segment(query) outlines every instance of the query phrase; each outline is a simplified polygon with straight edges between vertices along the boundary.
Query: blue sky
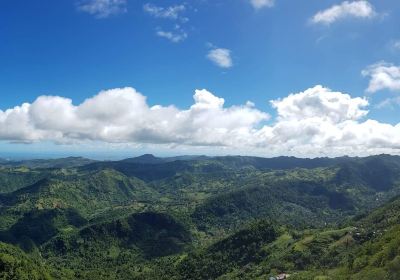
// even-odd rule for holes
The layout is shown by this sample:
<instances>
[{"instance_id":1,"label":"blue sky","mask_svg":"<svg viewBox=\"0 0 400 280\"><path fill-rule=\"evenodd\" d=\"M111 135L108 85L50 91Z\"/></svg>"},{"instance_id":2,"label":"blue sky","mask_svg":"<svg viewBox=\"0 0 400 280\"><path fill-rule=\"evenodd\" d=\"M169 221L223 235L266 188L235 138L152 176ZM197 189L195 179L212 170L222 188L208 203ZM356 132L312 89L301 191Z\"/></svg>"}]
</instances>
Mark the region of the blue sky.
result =
<instances>
[{"instance_id":1,"label":"blue sky","mask_svg":"<svg viewBox=\"0 0 400 280\"><path fill-rule=\"evenodd\" d=\"M400 2L390 0L368 1L351 1L233 0L229 1L209 0L183 1L95 0L86 1L48 0L27 1L19 0L5 0L0 2L0 109L2 113L26 102L32 105L39 96L48 95L69 98L75 107L104 90L131 87L147 98L147 105L175 106L178 110L186 110L194 104L193 97L196 89L207 89L208 93L225 99L224 108L244 105L248 100L254 103L251 108L270 116L257 118L239 128L213 127L219 131L229 131L220 139L228 137L241 129L258 130L245 136L251 138L266 125L267 131L279 121L278 107L271 107L270 100L283 100L291 93L300 93L319 85L339 93L367 99L369 113L355 120L360 125L369 119L390 126L391 144L379 144L380 150L374 148L374 142L361 144L371 153L385 151L397 154L399 103L399 78L396 72L399 68L400 43ZM282 145L283 140L272 143L272 136L250 141L251 151L241 147L243 141L240 137L233 143L184 135L178 139L161 139L136 134L131 137L95 137L98 133L83 136L75 128L57 131L54 127L45 129L29 118L30 130L34 125L35 135L28 133L25 126L17 133L0 133L0 152L46 150L56 153L79 153L91 147L96 151L107 149L109 144L124 146L117 151L172 153L218 153L220 145L226 148L225 153L259 154L259 146L264 156L269 156L267 145ZM329 155L361 153L349 146L361 143L356 141L333 150ZM321 150L329 146L328 142L321 143L320 133L311 139L306 139L301 144L319 143ZM276 150L273 154L300 154L291 147ZM0 130L9 130L12 123L3 117ZM382 83L382 70L391 80ZM335 136L336 142L344 138L342 129L341 136ZM180 128L170 134L183 133ZM197 127L197 133L206 127ZM285 144L293 140L286 137Z\"/></svg>"}]
</instances>

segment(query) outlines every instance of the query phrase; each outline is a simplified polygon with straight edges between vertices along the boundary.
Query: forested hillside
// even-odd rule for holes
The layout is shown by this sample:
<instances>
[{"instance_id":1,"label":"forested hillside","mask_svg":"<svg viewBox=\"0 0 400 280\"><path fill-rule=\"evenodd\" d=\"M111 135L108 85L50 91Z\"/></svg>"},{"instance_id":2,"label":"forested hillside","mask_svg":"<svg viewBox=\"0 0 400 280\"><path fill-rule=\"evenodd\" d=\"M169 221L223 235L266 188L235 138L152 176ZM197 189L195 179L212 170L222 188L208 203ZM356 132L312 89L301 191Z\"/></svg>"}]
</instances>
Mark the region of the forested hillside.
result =
<instances>
[{"instance_id":1,"label":"forested hillside","mask_svg":"<svg viewBox=\"0 0 400 280\"><path fill-rule=\"evenodd\" d=\"M93 161L81 158L69 158L56 160L0 161L0 242L0 267L5 279L264 279L282 273L289 273L291 279L399 279L400 267L400 198L400 157L384 155L361 158L329 158L303 159L284 157L270 159L238 156L222 157L190 156L163 158L146 155L119 161Z\"/></svg>"}]
</instances>

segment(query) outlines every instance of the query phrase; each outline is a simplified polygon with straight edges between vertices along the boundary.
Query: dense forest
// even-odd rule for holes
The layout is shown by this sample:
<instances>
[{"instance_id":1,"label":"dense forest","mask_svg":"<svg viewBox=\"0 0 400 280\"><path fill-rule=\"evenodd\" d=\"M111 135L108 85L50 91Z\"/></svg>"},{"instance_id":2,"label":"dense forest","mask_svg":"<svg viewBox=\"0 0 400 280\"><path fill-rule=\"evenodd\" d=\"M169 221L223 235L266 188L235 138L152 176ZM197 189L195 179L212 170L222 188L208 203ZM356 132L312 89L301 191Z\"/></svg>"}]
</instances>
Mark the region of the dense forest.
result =
<instances>
[{"instance_id":1,"label":"dense forest","mask_svg":"<svg viewBox=\"0 0 400 280\"><path fill-rule=\"evenodd\" d=\"M269 279L285 273L292 279L400 279L400 157L385 155L356 158L351 157L302 159L290 157L268 158L229 156L224 157L186 156L164 158L145 155L118 161L96 161L83 158L14 161L0 160L0 279L177 279Z\"/></svg>"}]
</instances>

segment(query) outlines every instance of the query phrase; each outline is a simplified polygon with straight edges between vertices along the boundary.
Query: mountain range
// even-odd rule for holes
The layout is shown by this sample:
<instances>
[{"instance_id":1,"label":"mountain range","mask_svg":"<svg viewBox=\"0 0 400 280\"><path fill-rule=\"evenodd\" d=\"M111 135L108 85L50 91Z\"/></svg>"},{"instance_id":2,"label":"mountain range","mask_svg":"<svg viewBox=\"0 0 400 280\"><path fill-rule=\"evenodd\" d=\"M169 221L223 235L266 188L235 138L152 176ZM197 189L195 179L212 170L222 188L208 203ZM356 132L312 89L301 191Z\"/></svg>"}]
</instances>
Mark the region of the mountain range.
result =
<instances>
[{"instance_id":1,"label":"mountain range","mask_svg":"<svg viewBox=\"0 0 400 280\"><path fill-rule=\"evenodd\" d=\"M400 156L385 155L355 158L351 157L305 159L290 157L267 158L236 156L213 157L203 156L183 156L164 158L144 155L117 161L98 161L76 157L46 160L0 161L0 272L0 278L5 279L267 279L281 273L290 274L290 279L399 279L400 275L400 211Z\"/></svg>"}]
</instances>

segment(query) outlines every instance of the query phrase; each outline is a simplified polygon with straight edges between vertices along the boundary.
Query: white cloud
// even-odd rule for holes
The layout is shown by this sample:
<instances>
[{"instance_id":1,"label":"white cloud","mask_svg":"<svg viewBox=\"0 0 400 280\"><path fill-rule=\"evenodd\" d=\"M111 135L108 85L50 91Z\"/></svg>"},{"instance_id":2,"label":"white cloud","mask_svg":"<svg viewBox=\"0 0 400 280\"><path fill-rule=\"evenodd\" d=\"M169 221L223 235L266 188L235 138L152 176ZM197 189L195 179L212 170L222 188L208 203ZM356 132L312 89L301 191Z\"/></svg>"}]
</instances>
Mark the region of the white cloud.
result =
<instances>
[{"instance_id":1,"label":"white cloud","mask_svg":"<svg viewBox=\"0 0 400 280\"><path fill-rule=\"evenodd\" d=\"M348 18L374 18L377 14L373 6L367 1L345 1L338 5L335 5L325 10L319 12L312 17L311 21L316 24L320 24L329 25L337 21L342 20Z\"/></svg>"},{"instance_id":2,"label":"white cloud","mask_svg":"<svg viewBox=\"0 0 400 280\"><path fill-rule=\"evenodd\" d=\"M378 91L383 90L400 91L400 67L383 61L369 66L364 70L362 71L362 75L366 77L370 77L369 85L366 92L374 93Z\"/></svg>"},{"instance_id":3,"label":"white cloud","mask_svg":"<svg viewBox=\"0 0 400 280\"><path fill-rule=\"evenodd\" d=\"M367 115L368 111L361 109L368 105L368 100L361 98L352 98L350 95L339 92L333 92L330 90L321 86L317 86L300 93L292 94L281 100L280 99L271 101L272 105L276 109L281 120L300 120L313 118L317 117L327 122L338 123L348 120L357 120Z\"/></svg>"},{"instance_id":4,"label":"white cloud","mask_svg":"<svg viewBox=\"0 0 400 280\"><path fill-rule=\"evenodd\" d=\"M400 145L400 125L391 125L368 119L364 121L368 112L365 108L369 105L365 98L353 98L349 95L339 92L334 92L321 86L317 86L300 93L292 94L285 98L272 101L273 107L277 109L278 115L276 123L271 126L265 126L260 132L264 130L264 145L277 154L288 154L308 156L337 155L365 155L385 152L390 153L399 153Z\"/></svg>"},{"instance_id":5,"label":"white cloud","mask_svg":"<svg viewBox=\"0 0 400 280\"><path fill-rule=\"evenodd\" d=\"M217 147L236 153L255 154L262 156L286 155L307 156L367 155L385 152L399 155L400 147L400 124L392 125L367 118L369 104L366 98L352 97L346 93L335 92L321 86L316 86L303 92L291 94L284 98L271 101L273 108L277 110L277 118L270 124L265 123L269 117L267 113L255 108L253 103L248 102L244 105L225 107L225 100L206 90L196 90L193 105L186 109L179 109L174 106L149 106L144 95L131 88L123 88L104 91L78 105L74 105L71 99L54 96L40 96L32 104L28 103L0 112L0 139L21 142L52 141L59 143L86 143L90 142L117 143L126 143L134 145L151 145L180 147L184 150L202 147L211 150Z\"/></svg>"},{"instance_id":6,"label":"white cloud","mask_svg":"<svg viewBox=\"0 0 400 280\"><path fill-rule=\"evenodd\" d=\"M179 20L180 24L175 24L174 31L167 31L157 28L156 33L157 36L168 39L172 42L177 43L184 41L188 36L188 34L185 29L180 25L186 23L189 19L182 15L186 10L185 4L166 7L161 7L153 4L147 3L143 5L144 11L154 17L164 19Z\"/></svg>"},{"instance_id":7,"label":"white cloud","mask_svg":"<svg viewBox=\"0 0 400 280\"><path fill-rule=\"evenodd\" d=\"M87 0L80 2L78 5L78 9L81 11L86 12L98 18L106 18L110 16L127 12L127 1L125 0Z\"/></svg>"},{"instance_id":8,"label":"white cloud","mask_svg":"<svg viewBox=\"0 0 400 280\"><path fill-rule=\"evenodd\" d=\"M177 30L179 31L175 32L168 31L159 30L156 32L157 36L168 39L169 40L174 43L178 43L185 40L187 37L188 36L187 33L182 30Z\"/></svg>"},{"instance_id":9,"label":"white cloud","mask_svg":"<svg viewBox=\"0 0 400 280\"><path fill-rule=\"evenodd\" d=\"M187 18L181 16L181 13L185 12L186 8L184 5L178 5L166 7L162 7L154 5L155 4L146 3L143 7L144 11L153 16L159 18L172 19L174 20L181 19L184 21L188 20L187 19Z\"/></svg>"},{"instance_id":10,"label":"white cloud","mask_svg":"<svg viewBox=\"0 0 400 280\"><path fill-rule=\"evenodd\" d=\"M250 4L256 9L258 9L266 7L272 7L274 4L275 0L250 0Z\"/></svg>"},{"instance_id":11,"label":"white cloud","mask_svg":"<svg viewBox=\"0 0 400 280\"><path fill-rule=\"evenodd\" d=\"M233 66L233 62L231 56L231 51L228 49L220 48L217 48L210 50L207 55L207 58L213 62L218 66L224 68L229 68Z\"/></svg>"},{"instance_id":12,"label":"white cloud","mask_svg":"<svg viewBox=\"0 0 400 280\"><path fill-rule=\"evenodd\" d=\"M80 140L95 140L114 143L134 142L145 143L164 143L196 145L223 145L228 134L237 135L247 135L251 133L253 126L268 118L267 114L247 105L224 108L224 99L217 97L205 90L196 90L194 97L195 102L188 110L180 110L173 106L166 107L158 105L151 107L146 103L146 97L139 93L134 88L123 88L104 91L77 106L73 105L72 100L56 96L40 96L31 104L27 103L5 111L0 111L0 139L25 142L30 141L51 140L59 143Z\"/></svg>"}]
</instances>

